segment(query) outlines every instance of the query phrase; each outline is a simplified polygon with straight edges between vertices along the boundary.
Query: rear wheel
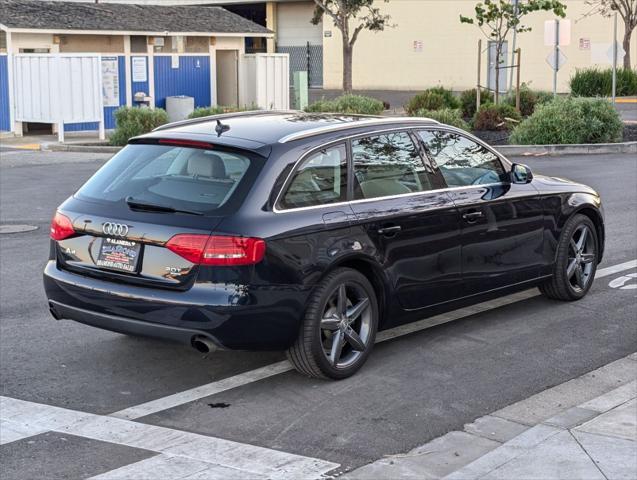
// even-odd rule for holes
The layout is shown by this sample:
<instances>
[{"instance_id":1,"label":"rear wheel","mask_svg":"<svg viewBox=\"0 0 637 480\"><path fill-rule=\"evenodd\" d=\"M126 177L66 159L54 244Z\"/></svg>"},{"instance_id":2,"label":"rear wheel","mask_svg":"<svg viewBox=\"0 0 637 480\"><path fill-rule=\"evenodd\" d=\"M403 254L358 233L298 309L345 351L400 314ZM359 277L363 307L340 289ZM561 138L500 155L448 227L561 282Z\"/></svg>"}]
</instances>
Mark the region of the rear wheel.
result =
<instances>
[{"instance_id":1,"label":"rear wheel","mask_svg":"<svg viewBox=\"0 0 637 480\"><path fill-rule=\"evenodd\" d=\"M298 371L310 377L340 379L353 375L365 362L374 344L378 322L378 303L373 287L361 273L352 269L340 268L329 274L323 279L312 294L298 337L294 344L287 352L287 357Z\"/></svg>"},{"instance_id":2,"label":"rear wheel","mask_svg":"<svg viewBox=\"0 0 637 480\"><path fill-rule=\"evenodd\" d=\"M595 225L586 215L577 214L568 220L563 230L558 246L556 262L552 278L540 287L540 291L549 298L566 301L578 300L584 297L592 285L597 268L598 256L598 240Z\"/></svg>"}]
</instances>

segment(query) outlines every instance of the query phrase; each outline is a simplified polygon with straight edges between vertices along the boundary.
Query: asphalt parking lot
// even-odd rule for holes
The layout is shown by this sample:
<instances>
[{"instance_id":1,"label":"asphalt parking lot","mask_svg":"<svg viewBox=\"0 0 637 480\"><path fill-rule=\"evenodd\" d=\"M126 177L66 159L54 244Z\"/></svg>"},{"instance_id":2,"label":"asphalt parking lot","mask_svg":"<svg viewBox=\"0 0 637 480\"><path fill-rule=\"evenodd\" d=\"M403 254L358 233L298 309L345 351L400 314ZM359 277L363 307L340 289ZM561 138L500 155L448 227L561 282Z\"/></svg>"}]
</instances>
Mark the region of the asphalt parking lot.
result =
<instances>
[{"instance_id":1,"label":"asphalt parking lot","mask_svg":"<svg viewBox=\"0 0 637 480\"><path fill-rule=\"evenodd\" d=\"M521 158L536 172L564 177L590 184L602 194L606 212L607 244L603 267L612 272L596 281L588 297L577 303L560 303L532 294L489 305L481 312L469 308L455 314L456 320L378 343L366 366L352 378L338 382L311 381L288 369L282 353L219 352L205 357L191 349L150 340L135 339L69 322L56 322L48 314L40 277L48 252L48 224L56 206L85 181L107 159L107 155L29 152L3 152L0 162L0 223L38 226L33 232L0 235L0 381L2 397L21 400L26 411L38 404L61 407L91 420L126 419L112 425L111 433L137 424L166 427L148 432L179 432L187 442L204 442L207 436L222 440L209 446L231 466L253 464L276 469L276 465L298 465L299 473L311 463L323 471L346 471L390 454L404 452L486 414L637 351L635 289L612 288L608 283L634 270L610 268L637 259L637 159L629 155ZM153 459L161 449L150 439L135 442L109 440L105 433L74 428L64 434L54 428L23 433L18 439L0 446L1 478L86 478ZM249 450L252 445L293 455L262 459L271 450ZM302 463L303 456L320 460ZM50 415L45 408L38 415Z\"/></svg>"}]
</instances>

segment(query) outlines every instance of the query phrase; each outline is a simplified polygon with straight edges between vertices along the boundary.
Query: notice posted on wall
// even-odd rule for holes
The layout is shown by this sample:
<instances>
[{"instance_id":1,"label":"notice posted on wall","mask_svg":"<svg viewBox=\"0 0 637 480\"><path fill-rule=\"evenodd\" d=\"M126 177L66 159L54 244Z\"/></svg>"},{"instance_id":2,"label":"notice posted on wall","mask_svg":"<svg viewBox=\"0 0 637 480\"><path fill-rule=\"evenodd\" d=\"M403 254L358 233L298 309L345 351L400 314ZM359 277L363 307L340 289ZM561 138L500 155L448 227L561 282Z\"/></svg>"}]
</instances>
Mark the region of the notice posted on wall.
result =
<instances>
[{"instance_id":1,"label":"notice posted on wall","mask_svg":"<svg viewBox=\"0 0 637 480\"><path fill-rule=\"evenodd\" d=\"M147 57L132 57L132 70L131 74L133 82L147 82Z\"/></svg>"},{"instance_id":2,"label":"notice posted on wall","mask_svg":"<svg viewBox=\"0 0 637 480\"><path fill-rule=\"evenodd\" d=\"M117 57L102 57L102 80L103 102L105 107L115 107L119 106L119 76L118 61Z\"/></svg>"}]
</instances>

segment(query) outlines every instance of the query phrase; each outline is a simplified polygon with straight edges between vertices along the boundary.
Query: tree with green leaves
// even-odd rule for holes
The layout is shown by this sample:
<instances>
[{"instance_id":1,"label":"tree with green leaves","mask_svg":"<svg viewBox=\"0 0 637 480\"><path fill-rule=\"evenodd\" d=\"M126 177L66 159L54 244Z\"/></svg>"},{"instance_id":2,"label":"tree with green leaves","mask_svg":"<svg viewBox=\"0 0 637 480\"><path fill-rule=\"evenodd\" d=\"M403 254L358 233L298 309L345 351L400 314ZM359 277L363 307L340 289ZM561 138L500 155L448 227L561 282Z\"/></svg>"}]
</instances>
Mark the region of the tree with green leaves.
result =
<instances>
[{"instance_id":1,"label":"tree with green leaves","mask_svg":"<svg viewBox=\"0 0 637 480\"><path fill-rule=\"evenodd\" d=\"M624 27L623 48L625 52L623 60L624 69L631 69L631 55L630 51L632 34L637 26L637 0L587 0L587 4L593 8L584 16L589 16L593 14L600 14L608 18L617 12L624 22Z\"/></svg>"},{"instance_id":2,"label":"tree with green leaves","mask_svg":"<svg viewBox=\"0 0 637 480\"><path fill-rule=\"evenodd\" d=\"M360 34L364 30L378 32L393 25L389 24L390 16L381 13L379 8L373 6L374 0L314 0L316 6L312 24L319 24L325 15L331 18L334 24L339 30L342 36L343 64L343 91L347 94L352 93L352 70L353 48Z\"/></svg>"},{"instance_id":3,"label":"tree with green leaves","mask_svg":"<svg viewBox=\"0 0 637 480\"><path fill-rule=\"evenodd\" d=\"M522 18L533 12L542 11L552 11L556 16L565 17L566 6L558 0L531 0L515 2L508 0L485 0L475 5L475 17L460 16L461 23L476 24L488 39L495 42L496 53L495 57L497 63L496 68L494 97L496 105L499 100L500 87L499 76L499 66L502 61L503 46L510 32L515 31L521 33L530 31L531 27L522 24Z\"/></svg>"}]
</instances>

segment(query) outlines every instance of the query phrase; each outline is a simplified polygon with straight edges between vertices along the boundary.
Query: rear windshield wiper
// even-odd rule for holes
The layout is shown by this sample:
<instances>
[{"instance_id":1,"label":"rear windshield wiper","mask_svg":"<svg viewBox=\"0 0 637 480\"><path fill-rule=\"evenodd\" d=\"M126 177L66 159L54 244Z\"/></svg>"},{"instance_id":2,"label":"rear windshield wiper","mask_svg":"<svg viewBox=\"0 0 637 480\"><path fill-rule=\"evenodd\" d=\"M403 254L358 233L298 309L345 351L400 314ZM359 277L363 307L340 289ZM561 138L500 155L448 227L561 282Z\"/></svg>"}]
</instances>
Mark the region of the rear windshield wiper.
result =
<instances>
[{"instance_id":1,"label":"rear windshield wiper","mask_svg":"<svg viewBox=\"0 0 637 480\"><path fill-rule=\"evenodd\" d=\"M154 212L177 213L181 213L202 216L205 215L201 212L191 210L174 208L174 207L160 205L156 204L148 203L136 200L129 196L125 200L127 204L131 209L149 211Z\"/></svg>"}]
</instances>

